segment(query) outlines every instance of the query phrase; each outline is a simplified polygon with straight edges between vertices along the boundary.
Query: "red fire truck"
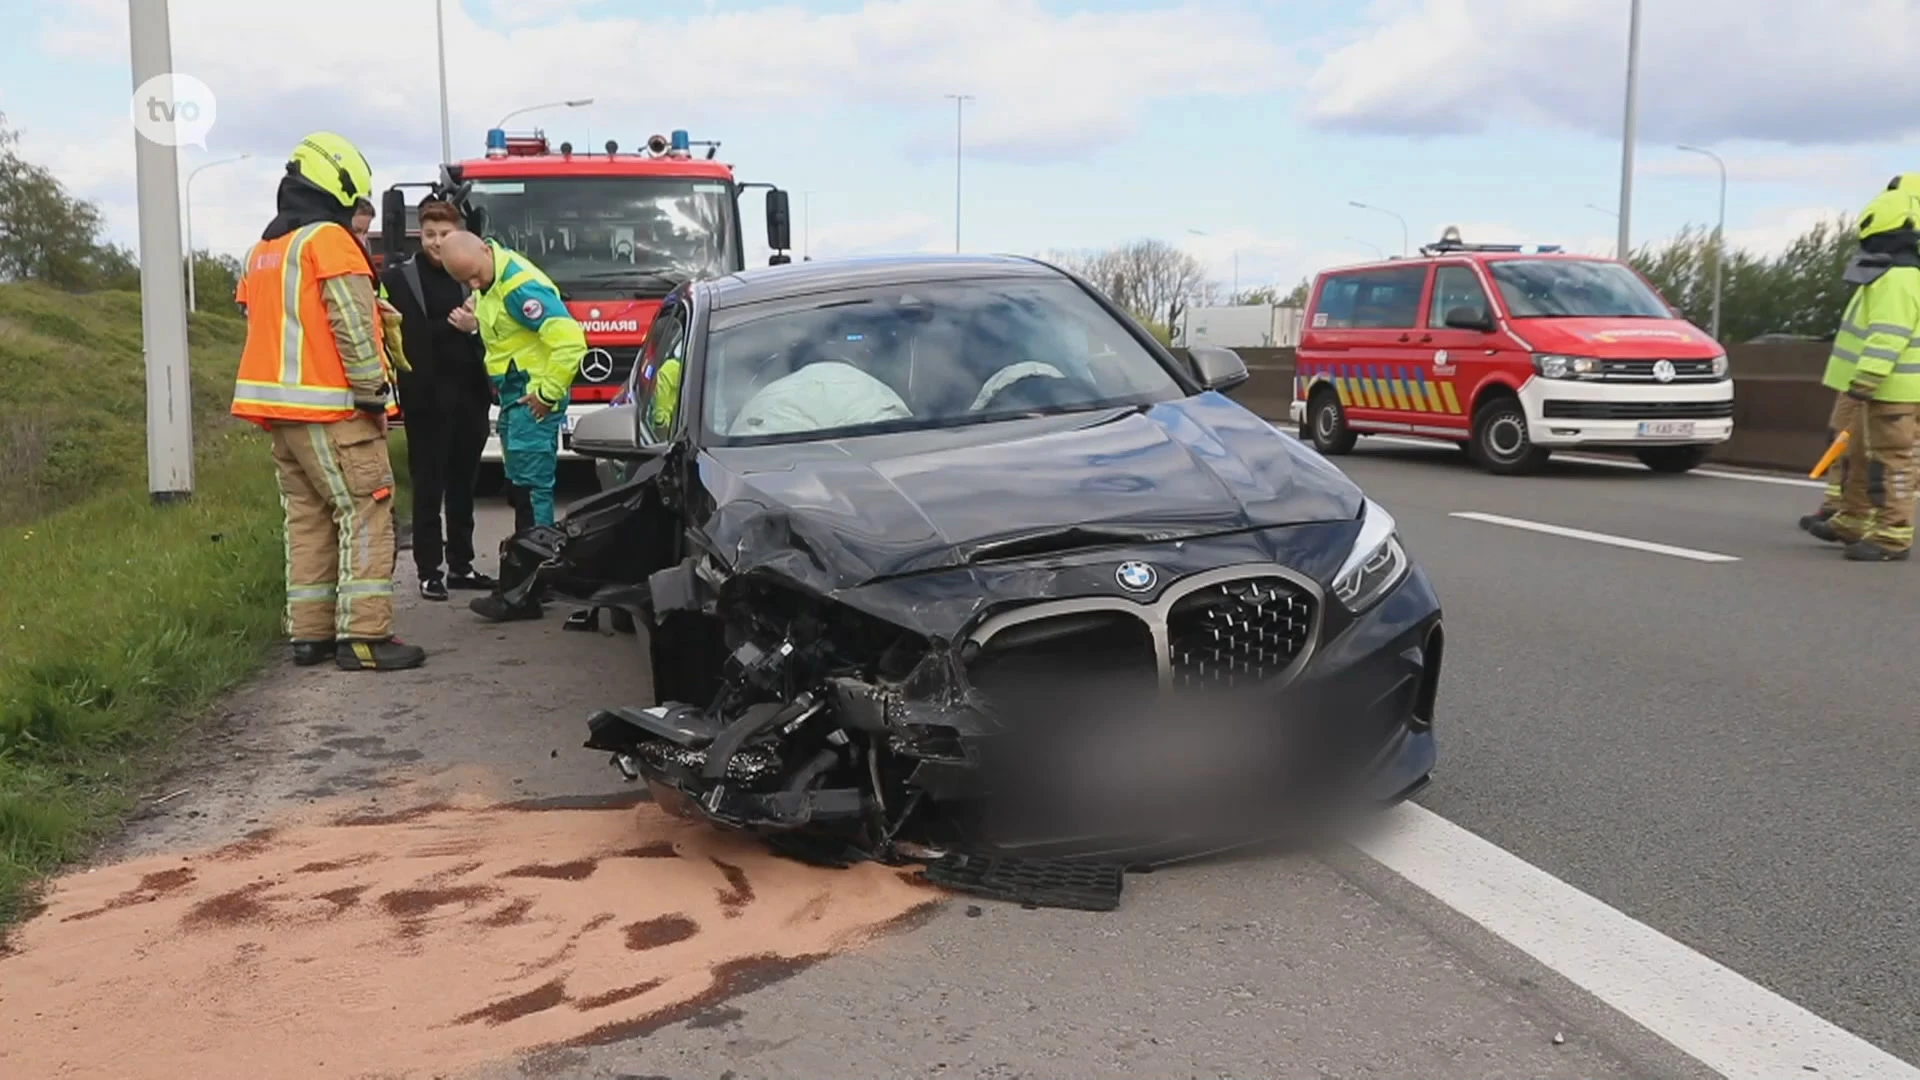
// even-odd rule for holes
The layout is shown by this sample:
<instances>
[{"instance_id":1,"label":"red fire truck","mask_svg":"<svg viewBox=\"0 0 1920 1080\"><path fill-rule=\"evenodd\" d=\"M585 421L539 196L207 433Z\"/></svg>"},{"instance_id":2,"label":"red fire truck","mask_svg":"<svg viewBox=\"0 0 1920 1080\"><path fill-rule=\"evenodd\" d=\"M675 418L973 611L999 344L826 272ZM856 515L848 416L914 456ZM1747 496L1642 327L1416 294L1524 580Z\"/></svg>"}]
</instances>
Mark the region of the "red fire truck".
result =
<instances>
[{"instance_id":1,"label":"red fire truck","mask_svg":"<svg viewBox=\"0 0 1920 1080\"><path fill-rule=\"evenodd\" d=\"M527 255L555 281L570 312L583 326L589 347L574 386L561 451L562 460L579 460L570 448L570 432L580 416L607 406L626 382L662 298L681 282L736 272L746 265L739 202L747 189L766 188L765 223L772 264L790 263L791 229L788 193L772 185L740 183L729 165L715 160L719 142L694 142L683 129L650 137L641 151L623 153L612 139L598 152L578 152L566 141L553 148L542 131L513 135L497 128L488 132L486 156L443 165L438 182L395 185L383 195L381 257L403 257L418 249L417 203L407 204L407 188L419 189L461 207L469 229ZM494 436L483 454L482 489L501 485L499 442ZM703 157L694 157L695 145L706 148Z\"/></svg>"}]
</instances>

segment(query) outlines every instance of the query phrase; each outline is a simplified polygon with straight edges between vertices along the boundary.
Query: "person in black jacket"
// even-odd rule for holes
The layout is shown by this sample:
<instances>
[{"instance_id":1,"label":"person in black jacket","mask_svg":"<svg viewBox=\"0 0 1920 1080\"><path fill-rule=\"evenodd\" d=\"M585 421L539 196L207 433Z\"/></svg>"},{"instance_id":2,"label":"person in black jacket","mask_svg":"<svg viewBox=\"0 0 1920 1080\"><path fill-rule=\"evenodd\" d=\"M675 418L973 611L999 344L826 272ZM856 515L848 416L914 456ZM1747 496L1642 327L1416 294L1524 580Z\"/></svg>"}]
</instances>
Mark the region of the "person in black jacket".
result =
<instances>
[{"instance_id":1,"label":"person in black jacket","mask_svg":"<svg viewBox=\"0 0 1920 1080\"><path fill-rule=\"evenodd\" d=\"M428 200L419 205L421 252L387 268L383 276L389 300L402 314L402 343L412 369L398 378L413 488L413 552L423 598L446 601L449 589L491 590L495 581L474 569L474 492L481 457L488 435L488 416L493 394L486 370L470 290L450 276L440 265L439 252L443 239L464 227L458 209L443 201Z\"/></svg>"}]
</instances>

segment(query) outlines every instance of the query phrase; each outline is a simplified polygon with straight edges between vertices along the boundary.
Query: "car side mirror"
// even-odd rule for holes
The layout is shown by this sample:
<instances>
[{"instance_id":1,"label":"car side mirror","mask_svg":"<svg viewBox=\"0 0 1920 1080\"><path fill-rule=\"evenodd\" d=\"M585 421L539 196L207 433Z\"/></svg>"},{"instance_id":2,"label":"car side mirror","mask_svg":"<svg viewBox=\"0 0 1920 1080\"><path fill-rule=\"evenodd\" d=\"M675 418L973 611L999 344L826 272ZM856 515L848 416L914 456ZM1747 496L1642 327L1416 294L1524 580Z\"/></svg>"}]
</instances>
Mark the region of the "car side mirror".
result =
<instances>
[{"instance_id":1,"label":"car side mirror","mask_svg":"<svg viewBox=\"0 0 1920 1080\"><path fill-rule=\"evenodd\" d=\"M1494 321L1486 309L1476 306L1459 306L1448 310L1445 317L1446 328L1490 332L1495 329Z\"/></svg>"},{"instance_id":2,"label":"car side mirror","mask_svg":"<svg viewBox=\"0 0 1920 1080\"><path fill-rule=\"evenodd\" d=\"M611 406L582 416L573 429L571 448L581 456L622 460L639 460L653 457L664 451L666 444L648 442L642 438L640 423L641 403L630 402Z\"/></svg>"},{"instance_id":3,"label":"car side mirror","mask_svg":"<svg viewBox=\"0 0 1920 1080\"><path fill-rule=\"evenodd\" d=\"M1193 345L1188 351L1191 366L1203 389L1228 393L1248 381L1250 374L1243 360L1232 350L1217 345Z\"/></svg>"}]
</instances>

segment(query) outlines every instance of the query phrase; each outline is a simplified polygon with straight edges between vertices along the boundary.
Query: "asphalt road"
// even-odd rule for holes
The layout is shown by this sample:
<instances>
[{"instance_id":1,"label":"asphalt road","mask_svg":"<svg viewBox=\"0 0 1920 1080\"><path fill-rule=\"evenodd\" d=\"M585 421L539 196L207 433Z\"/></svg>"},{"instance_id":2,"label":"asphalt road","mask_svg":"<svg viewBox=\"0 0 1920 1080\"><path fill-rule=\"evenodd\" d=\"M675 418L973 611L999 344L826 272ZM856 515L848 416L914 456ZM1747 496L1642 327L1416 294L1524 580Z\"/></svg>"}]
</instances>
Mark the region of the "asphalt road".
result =
<instances>
[{"instance_id":1,"label":"asphalt road","mask_svg":"<svg viewBox=\"0 0 1920 1080\"><path fill-rule=\"evenodd\" d=\"M1850 563L1794 526L1819 498L1807 487L1561 462L1540 478L1496 478L1472 468L1457 451L1367 440L1338 464L1395 514L1412 551L1435 579L1449 618L1441 771L1420 804L1907 1061L1920 1060L1920 691L1920 565ZM1736 557L1738 562L1708 562L1451 516L1460 512L1489 514Z\"/></svg>"},{"instance_id":2,"label":"asphalt road","mask_svg":"<svg viewBox=\"0 0 1920 1080\"><path fill-rule=\"evenodd\" d=\"M1485 476L1448 448L1412 449L1369 440L1338 464L1391 510L1447 605L1449 637L1440 711L1442 766L1393 845L1218 860L1130 878L1118 912L1088 915L954 899L918 924L624 1042L539 1052L482 1070L493 1079L854 1076L977 1077L1240 1076L1452 1080L1710 1077L1698 1047L1761 1063L1728 1076L1920 1076L1902 1067L1815 1068L1792 1047L1825 1021L1910 1061L1920 1061L1920 818L1910 794L1920 770L1919 566L1848 564L1794 528L1817 495L1795 485L1570 464L1528 480ZM392 809L386 778L397 768L425 770L457 786L472 769L513 796L584 801L629 789L598 754L578 749L589 708L651 699L643 655L631 638L562 633L558 620L503 628L476 623L461 604L424 604L405 583L399 629L434 651L428 667L379 682L284 667L238 697L172 800L153 806L122 847L130 854L222 844L317 798L344 796ZM1668 942L1646 946L1635 919L1732 969L1725 996L1702 1002L1701 960ZM1816 1015L1768 1013L1749 979ZM1579 538L1454 516L1465 512L1589 533ZM483 510L484 552L509 526L503 506ZM1705 1033L1665 1025L1712 1012ZM620 912L619 894L593 899Z\"/></svg>"}]
</instances>

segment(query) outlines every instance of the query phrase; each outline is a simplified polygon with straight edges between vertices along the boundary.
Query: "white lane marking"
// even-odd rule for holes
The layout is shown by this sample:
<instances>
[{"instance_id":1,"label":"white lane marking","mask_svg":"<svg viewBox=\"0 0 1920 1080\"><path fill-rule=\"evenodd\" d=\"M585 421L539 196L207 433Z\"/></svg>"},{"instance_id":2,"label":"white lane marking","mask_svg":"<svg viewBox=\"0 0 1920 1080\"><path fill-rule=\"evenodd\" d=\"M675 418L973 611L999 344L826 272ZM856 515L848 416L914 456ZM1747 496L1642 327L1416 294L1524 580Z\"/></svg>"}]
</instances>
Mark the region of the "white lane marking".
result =
<instances>
[{"instance_id":1,"label":"white lane marking","mask_svg":"<svg viewBox=\"0 0 1920 1080\"><path fill-rule=\"evenodd\" d=\"M1380 829L1357 843L1366 855L1506 941L1729 1080L1779 1080L1814 1075L1825 1080L1920 1080L1920 1070L1455 824L1414 803L1403 803L1384 814Z\"/></svg>"},{"instance_id":2,"label":"white lane marking","mask_svg":"<svg viewBox=\"0 0 1920 1080\"><path fill-rule=\"evenodd\" d=\"M1479 512L1453 512L1448 516L1548 534L1709 563L1739 562L1739 557L1584 530Z\"/></svg>"},{"instance_id":3,"label":"white lane marking","mask_svg":"<svg viewBox=\"0 0 1920 1080\"><path fill-rule=\"evenodd\" d=\"M1712 469L1695 468L1686 475L1693 476L1805 488L1824 489L1824 482L1801 477L1753 472L1740 472ZM1556 451L1553 458L1576 463L1648 472L1645 466L1637 462L1604 457L1574 452ZM1376 442L1425 449L1445 447L1451 448L1453 444L1436 439L1384 435L1369 437Z\"/></svg>"}]
</instances>

